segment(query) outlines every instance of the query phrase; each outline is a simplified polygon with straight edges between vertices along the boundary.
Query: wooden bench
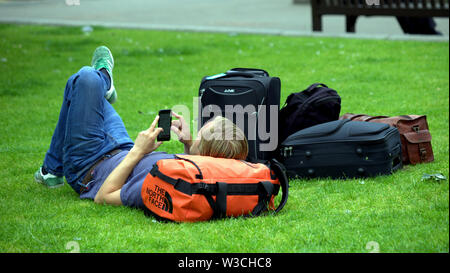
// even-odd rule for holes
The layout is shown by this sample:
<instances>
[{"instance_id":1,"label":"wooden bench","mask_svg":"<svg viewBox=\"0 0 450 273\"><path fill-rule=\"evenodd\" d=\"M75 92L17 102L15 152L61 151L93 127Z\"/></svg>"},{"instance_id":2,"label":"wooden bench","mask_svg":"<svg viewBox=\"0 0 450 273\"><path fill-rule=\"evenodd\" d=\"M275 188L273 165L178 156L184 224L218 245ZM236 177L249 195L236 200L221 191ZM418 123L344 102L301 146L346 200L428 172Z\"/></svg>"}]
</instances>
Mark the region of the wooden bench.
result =
<instances>
[{"instance_id":1,"label":"wooden bench","mask_svg":"<svg viewBox=\"0 0 450 273\"><path fill-rule=\"evenodd\" d=\"M369 16L373 15L380 16L423 17L449 17L449 0L364 0L311 0L313 31L322 31L322 15L346 15L346 32L355 32L355 26L357 17L361 15Z\"/></svg>"}]
</instances>

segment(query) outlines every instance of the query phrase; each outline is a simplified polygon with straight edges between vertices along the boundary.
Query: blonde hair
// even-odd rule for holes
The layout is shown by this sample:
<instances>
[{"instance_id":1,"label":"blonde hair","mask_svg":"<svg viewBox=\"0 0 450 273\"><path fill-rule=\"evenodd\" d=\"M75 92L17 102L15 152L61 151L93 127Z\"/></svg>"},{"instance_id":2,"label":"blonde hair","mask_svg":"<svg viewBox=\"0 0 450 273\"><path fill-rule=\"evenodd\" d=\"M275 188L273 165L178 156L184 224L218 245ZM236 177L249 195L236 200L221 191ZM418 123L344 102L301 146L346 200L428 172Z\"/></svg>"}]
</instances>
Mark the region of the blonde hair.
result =
<instances>
[{"instance_id":1,"label":"blonde hair","mask_svg":"<svg viewBox=\"0 0 450 273\"><path fill-rule=\"evenodd\" d=\"M202 130L198 147L200 155L224 158L240 159L245 160L248 154L248 142L242 130L236 126L233 122L226 118L219 116L206 124Z\"/></svg>"}]
</instances>

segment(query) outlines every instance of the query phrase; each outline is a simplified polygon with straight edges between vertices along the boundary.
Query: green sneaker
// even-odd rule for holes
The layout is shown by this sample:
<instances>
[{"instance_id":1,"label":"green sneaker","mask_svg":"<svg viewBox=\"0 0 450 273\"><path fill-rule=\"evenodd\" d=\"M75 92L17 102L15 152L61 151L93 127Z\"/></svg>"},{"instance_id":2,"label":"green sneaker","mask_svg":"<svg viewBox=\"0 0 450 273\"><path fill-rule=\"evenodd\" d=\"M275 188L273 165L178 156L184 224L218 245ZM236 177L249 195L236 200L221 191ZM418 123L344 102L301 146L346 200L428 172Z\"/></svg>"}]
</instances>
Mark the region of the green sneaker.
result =
<instances>
[{"instance_id":1,"label":"green sneaker","mask_svg":"<svg viewBox=\"0 0 450 273\"><path fill-rule=\"evenodd\" d=\"M49 188L56 188L64 185L64 181L63 177L59 177L49 173L43 175L42 171L42 167L40 167L39 170L36 171L34 175L35 181L48 187Z\"/></svg>"},{"instance_id":2,"label":"green sneaker","mask_svg":"<svg viewBox=\"0 0 450 273\"><path fill-rule=\"evenodd\" d=\"M102 68L106 69L110 77L111 81L110 89L106 92L105 97L111 104L115 102L117 98L117 93L114 86L113 81L113 75L112 71L114 67L114 60L111 51L105 46L101 46L96 48L93 54L92 61L91 65L94 69L99 70Z\"/></svg>"}]
</instances>

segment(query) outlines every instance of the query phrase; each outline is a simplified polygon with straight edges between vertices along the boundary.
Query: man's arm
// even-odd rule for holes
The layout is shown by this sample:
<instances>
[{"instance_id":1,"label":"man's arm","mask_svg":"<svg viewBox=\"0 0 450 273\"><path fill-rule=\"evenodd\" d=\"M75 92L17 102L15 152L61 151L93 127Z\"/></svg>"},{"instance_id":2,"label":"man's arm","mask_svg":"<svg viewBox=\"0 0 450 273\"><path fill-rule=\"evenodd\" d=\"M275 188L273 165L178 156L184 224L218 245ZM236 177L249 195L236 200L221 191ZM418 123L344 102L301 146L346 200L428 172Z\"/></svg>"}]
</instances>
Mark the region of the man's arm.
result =
<instances>
[{"instance_id":1,"label":"man's arm","mask_svg":"<svg viewBox=\"0 0 450 273\"><path fill-rule=\"evenodd\" d=\"M189 155L190 153L190 147L192 146L192 142L191 140L185 143L183 143L184 145L184 153Z\"/></svg>"},{"instance_id":2,"label":"man's arm","mask_svg":"<svg viewBox=\"0 0 450 273\"><path fill-rule=\"evenodd\" d=\"M120 191L131 172L137 164L145 155L154 151L161 145L161 141L155 143L155 139L162 130L162 128L154 129L160 116L157 116L150 127L150 128L144 131L140 132L133 147L122 161L108 176L94 198L94 203L104 203L114 205L122 205L120 197Z\"/></svg>"},{"instance_id":3,"label":"man's arm","mask_svg":"<svg viewBox=\"0 0 450 273\"><path fill-rule=\"evenodd\" d=\"M120 197L120 191L122 187L127 179L129 175L139 161L142 159L143 155L131 150L130 151L118 166L112 171L104 182L100 189L95 197L94 202L99 203L104 203L114 205L122 205Z\"/></svg>"}]
</instances>

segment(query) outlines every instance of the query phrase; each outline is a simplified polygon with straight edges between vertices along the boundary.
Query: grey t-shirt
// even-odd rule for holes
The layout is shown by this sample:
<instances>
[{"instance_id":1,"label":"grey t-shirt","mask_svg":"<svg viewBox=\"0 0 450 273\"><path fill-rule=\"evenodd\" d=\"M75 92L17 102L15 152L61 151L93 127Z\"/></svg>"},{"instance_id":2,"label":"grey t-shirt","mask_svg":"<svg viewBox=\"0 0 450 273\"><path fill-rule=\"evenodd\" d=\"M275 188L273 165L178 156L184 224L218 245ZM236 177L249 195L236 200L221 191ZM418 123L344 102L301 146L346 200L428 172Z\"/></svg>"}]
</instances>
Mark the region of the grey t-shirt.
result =
<instances>
[{"instance_id":1,"label":"grey t-shirt","mask_svg":"<svg viewBox=\"0 0 450 273\"><path fill-rule=\"evenodd\" d=\"M161 159L169 159L174 158L174 154L168 154L164 152L154 152L144 156L133 169L121 190L120 197L123 205L138 208L145 208L141 196L141 189L145 178L155 163ZM98 191L105 180L114 169L124 158L129 151L125 150L108 159L101 162L93 171L93 180L89 185L89 189L81 194L80 195L80 199L94 199Z\"/></svg>"}]
</instances>

